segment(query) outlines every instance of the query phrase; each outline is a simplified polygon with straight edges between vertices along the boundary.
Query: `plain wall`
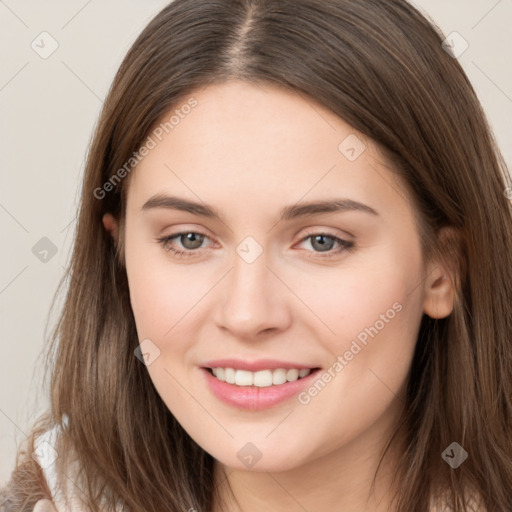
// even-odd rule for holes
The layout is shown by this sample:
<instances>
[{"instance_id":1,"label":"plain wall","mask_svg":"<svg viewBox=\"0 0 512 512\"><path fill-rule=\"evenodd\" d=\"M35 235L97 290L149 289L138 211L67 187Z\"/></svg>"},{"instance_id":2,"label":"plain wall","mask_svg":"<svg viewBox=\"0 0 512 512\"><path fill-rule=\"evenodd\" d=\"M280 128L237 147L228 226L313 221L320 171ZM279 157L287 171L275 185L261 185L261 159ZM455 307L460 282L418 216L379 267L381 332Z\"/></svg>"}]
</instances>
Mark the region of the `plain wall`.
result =
<instances>
[{"instance_id":1,"label":"plain wall","mask_svg":"<svg viewBox=\"0 0 512 512\"><path fill-rule=\"evenodd\" d=\"M0 3L0 51L2 58L0 73L0 135L2 142L0 169L0 222L2 241L0 255L0 300L2 356L0 360L0 486L6 482L13 468L16 447L29 431L33 421L48 406L47 391L43 386L43 360L41 355L45 342L45 328L51 302L67 261L75 227L74 218L79 196L79 185L89 141L103 100L121 60L135 38L154 15L169 2L162 0L127 1L115 0L100 1L74 0L68 2L8 0ZM510 0L417 0L413 3L431 15L446 35L457 30L469 44L469 48L459 57L483 105L508 165L512 165L512 51L511 30L512 4ZM32 48L32 43L40 53L51 49L52 37L58 44L57 50L45 60ZM55 322L57 310L52 316L50 326ZM52 36L39 36L44 30Z\"/></svg>"}]
</instances>

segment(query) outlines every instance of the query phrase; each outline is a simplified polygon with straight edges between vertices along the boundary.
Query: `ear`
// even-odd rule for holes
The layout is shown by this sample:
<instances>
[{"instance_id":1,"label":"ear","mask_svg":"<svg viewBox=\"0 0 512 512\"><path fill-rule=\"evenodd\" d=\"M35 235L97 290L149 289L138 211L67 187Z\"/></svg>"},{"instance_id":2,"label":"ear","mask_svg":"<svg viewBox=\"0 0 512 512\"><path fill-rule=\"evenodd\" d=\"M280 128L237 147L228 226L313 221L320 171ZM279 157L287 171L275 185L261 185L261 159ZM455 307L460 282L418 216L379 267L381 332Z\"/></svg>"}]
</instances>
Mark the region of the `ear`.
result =
<instances>
[{"instance_id":1,"label":"ear","mask_svg":"<svg viewBox=\"0 0 512 512\"><path fill-rule=\"evenodd\" d=\"M459 265L460 259L460 241L458 232L454 228L448 227L444 227L439 231L438 238L439 254L427 263L427 277L424 283L424 312L430 317L434 319L440 319L449 316L453 310L459 279L460 269Z\"/></svg>"},{"instance_id":2,"label":"ear","mask_svg":"<svg viewBox=\"0 0 512 512\"><path fill-rule=\"evenodd\" d=\"M103 223L103 224L106 230L113 238L116 243L117 243L118 239L118 224L116 220L112 214L108 213L105 213L102 219Z\"/></svg>"}]
</instances>

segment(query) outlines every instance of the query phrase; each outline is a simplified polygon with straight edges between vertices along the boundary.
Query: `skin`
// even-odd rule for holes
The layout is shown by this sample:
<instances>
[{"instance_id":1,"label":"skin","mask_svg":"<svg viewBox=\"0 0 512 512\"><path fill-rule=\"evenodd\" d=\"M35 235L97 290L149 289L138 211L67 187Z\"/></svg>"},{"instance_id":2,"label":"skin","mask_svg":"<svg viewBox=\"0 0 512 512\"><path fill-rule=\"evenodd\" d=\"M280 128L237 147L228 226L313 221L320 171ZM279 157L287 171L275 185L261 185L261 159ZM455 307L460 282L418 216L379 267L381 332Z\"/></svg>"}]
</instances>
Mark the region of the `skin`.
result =
<instances>
[{"instance_id":1,"label":"skin","mask_svg":"<svg viewBox=\"0 0 512 512\"><path fill-rule=\"evenodd\" d=\"M370 487L382 450L395 425L403 403L404 390L422 315L440 319L452 313L454 296L453 277L441 261L424 261L421 251L414 206L397 176L391 171L376 147L332 112L312 100L272 84L259 87L238 81L229 81L192 92L199 104L141 161L129 179L124 246L131 301L140 342L148 337L160 350L160 355L146 368L160 396L190 436L216 459L215 474L222 495L227 501L222 511L252 511L387 510L391 497L389 481L400 440L380 468L373 492ZM365 328L371 326L397 302L403 307L306 406L294 398L262 411L245 411L219 401L205 384L199 367L208 360L226 357L290 360L327 370ZM329 213L278 222L280 209L301 202L334 198L354 199L376 209L378 216L359 211ZM141 211L143 204L156 193L165 193L214 206L222 216L223 222L186 212L162 208ZM355 243L355 249L327 258L313 239L304 237L323 232ZM195 252L195 257L177 258L156 239L180 232L199 232L207 235L201 246L176 237L170 246ZM263 253L251 264L238 255L235 248L249 235L261 245ZM337 147L351 133L366 143L366 149L352 162ZM260 460L249 469L236 454L249 441L263 454ZM109 213L104 218L104 227L118 240L118 223ZM227 498L226 475L240 506ZM328 237L327 252L335 253L340 246Z\"/></svg>"}]
</instances>

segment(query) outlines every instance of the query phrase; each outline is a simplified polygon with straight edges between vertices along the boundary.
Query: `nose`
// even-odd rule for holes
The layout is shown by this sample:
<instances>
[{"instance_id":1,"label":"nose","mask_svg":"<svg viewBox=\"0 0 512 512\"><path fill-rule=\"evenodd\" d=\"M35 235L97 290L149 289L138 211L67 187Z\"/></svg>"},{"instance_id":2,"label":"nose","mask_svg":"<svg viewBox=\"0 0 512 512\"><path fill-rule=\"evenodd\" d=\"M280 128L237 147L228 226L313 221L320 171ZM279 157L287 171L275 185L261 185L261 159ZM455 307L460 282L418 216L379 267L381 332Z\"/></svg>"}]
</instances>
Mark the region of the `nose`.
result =
<instances>
[{"instance_id":1,"label":"nose","mask_svg":"<svg viewBox=\"0 0 512 512\"><path fill-rule=\"evenodd\" d=\"M264 251L255 261L249 263L237 254L233 260L233 266L224 279L219 291L220 299L217 303L215 318L217 326L224 330L229 332L238 339L252 340L272 332L276 333L286 329L289 325L291 320L290 302L292 294L278 276L278 272L269 266L267 255Z\"/></svg>"}]
</instances>

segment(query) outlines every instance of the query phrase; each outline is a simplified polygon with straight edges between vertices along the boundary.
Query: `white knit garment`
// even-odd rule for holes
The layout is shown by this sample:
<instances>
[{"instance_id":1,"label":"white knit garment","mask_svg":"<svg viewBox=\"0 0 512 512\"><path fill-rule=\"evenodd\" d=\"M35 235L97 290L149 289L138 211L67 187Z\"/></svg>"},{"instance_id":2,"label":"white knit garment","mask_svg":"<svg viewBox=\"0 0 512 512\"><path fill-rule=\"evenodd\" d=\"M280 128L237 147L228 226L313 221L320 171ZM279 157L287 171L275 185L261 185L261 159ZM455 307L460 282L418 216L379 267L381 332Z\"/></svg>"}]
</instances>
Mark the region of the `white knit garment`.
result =
<instances>
[{"instance_id":1,"label":"white knit garment","mask_svg":"<svg viewBox=\"0 0 512 512\"><path fill-rule=\"evenodd\" d=\"M38 501L33 512L87 512L84 503L79 497L82 493L78 483L74 478L76 471L76 465L71 468L70 472L66 474L67 480L65 483L65 493L69 501L67 506L63 494L57 486L57 474L55 468L55 461L59 457L56 449L57 443L57 439L61 431L61 426L58 424L37 438L35 442L35 446L34 457L41 467L51 493L52 499L52 503L48 500L42 500ZM68 417L64 415L63 420L65 427L68 423ZM119 506L117 512L123 512L123 508Z\"/></svg>"}]
</instances>

